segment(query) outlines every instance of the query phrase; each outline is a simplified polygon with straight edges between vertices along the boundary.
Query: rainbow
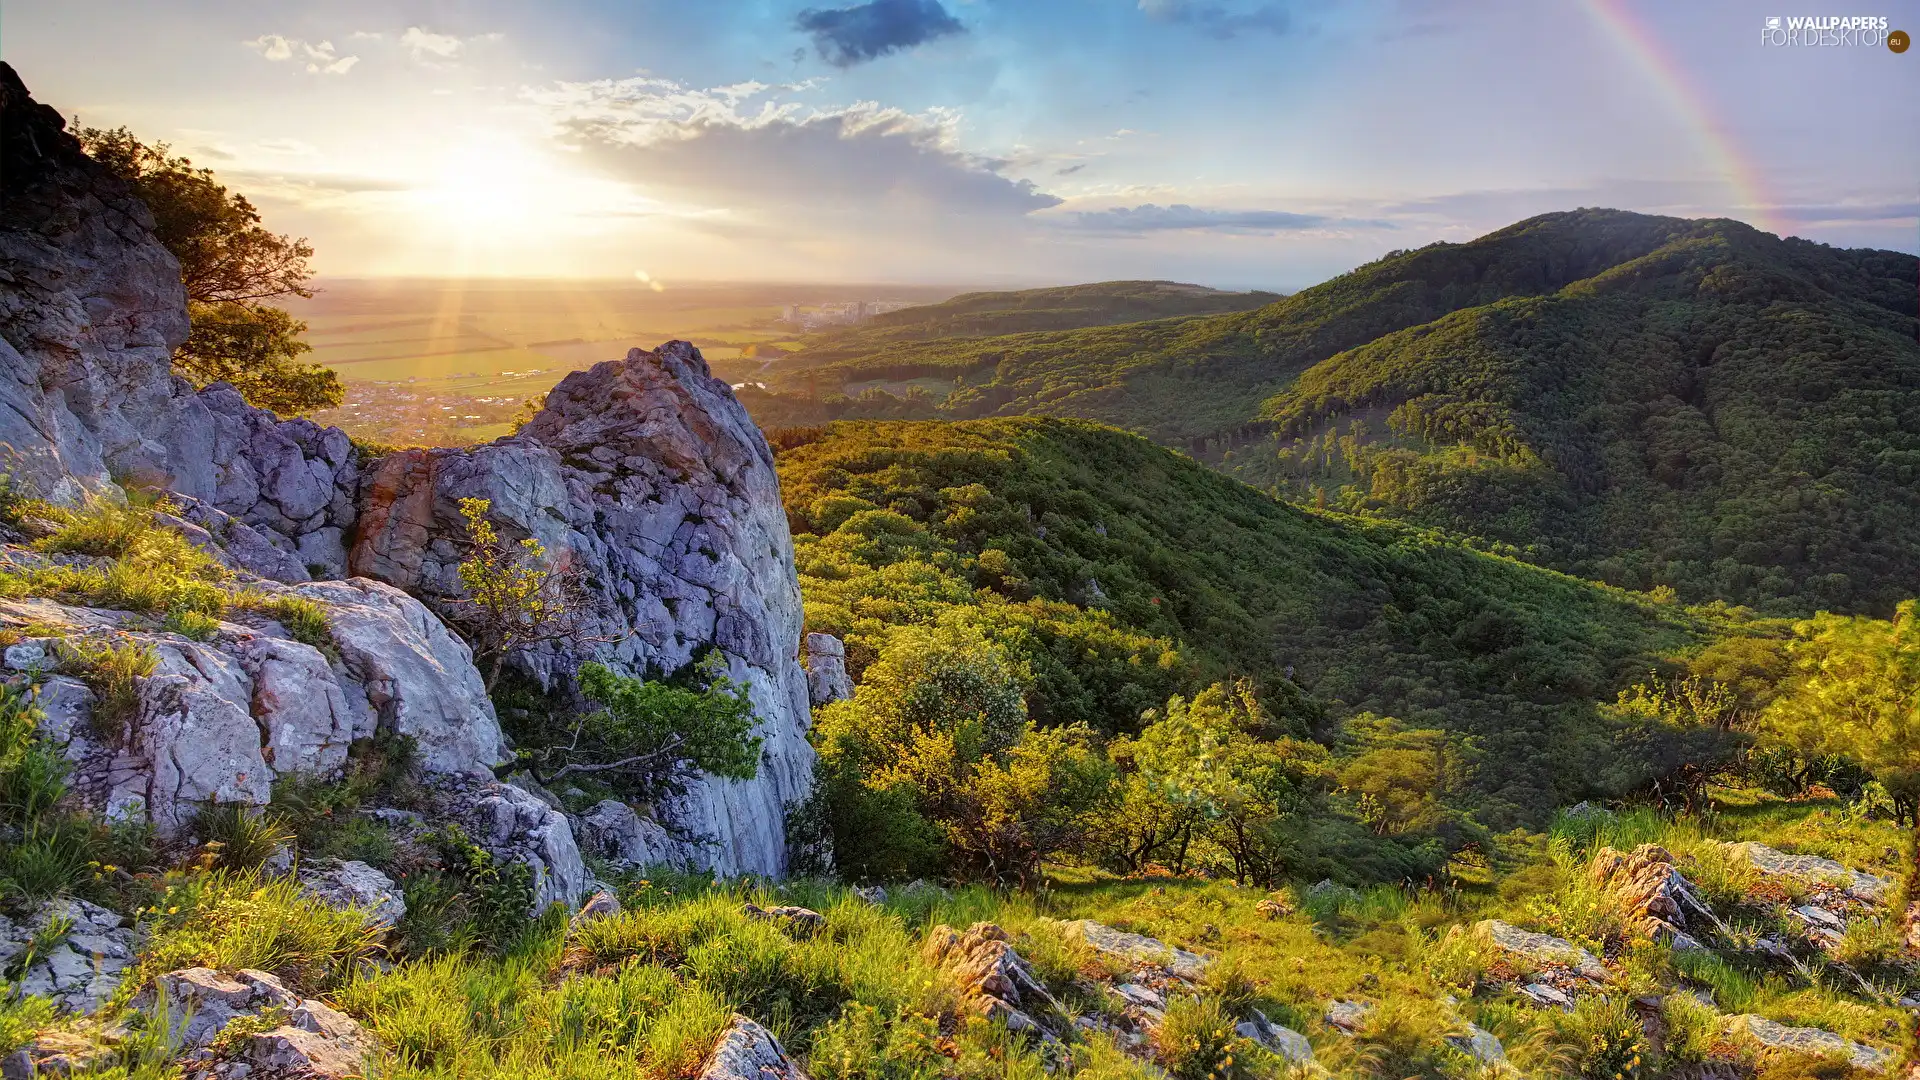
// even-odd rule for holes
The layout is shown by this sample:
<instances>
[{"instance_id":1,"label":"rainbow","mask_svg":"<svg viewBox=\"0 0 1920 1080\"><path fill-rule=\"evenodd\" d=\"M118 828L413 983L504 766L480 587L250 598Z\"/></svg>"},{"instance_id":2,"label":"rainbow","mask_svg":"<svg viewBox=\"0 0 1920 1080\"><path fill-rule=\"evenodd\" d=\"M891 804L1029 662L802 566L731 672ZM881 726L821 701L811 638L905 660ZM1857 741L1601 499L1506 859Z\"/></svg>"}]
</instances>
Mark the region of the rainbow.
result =
<instances>
[{"instance_id":1,"label":"rainbow","mask_svg":"<svg viewBox=\"0 0 1920 1080\"><path fill-rule=\"evenodd\" d=\"M1635 14L1626 0L1581 0L1581 4L1593 18L1623 49L1673 107L1676 115L1690 128L1701 151L1726 180L1734 200L1734 209L1758 228L1785 236L1791 223L1778 212L1778 202L1769 196L1759 170L1741 153L1736 139L1716 118L1709 101L1661 39Z\"/></svg>"}]
</instances>

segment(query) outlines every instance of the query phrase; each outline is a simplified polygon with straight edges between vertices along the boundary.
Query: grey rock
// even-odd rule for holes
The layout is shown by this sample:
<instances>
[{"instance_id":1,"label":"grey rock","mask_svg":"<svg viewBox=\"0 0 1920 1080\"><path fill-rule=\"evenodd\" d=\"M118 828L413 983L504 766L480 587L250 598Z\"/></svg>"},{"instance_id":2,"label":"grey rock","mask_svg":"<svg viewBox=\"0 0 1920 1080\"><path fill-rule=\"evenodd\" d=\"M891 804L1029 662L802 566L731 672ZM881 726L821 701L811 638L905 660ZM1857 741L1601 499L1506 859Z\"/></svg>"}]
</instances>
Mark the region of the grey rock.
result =
<instances>
[{"instance_id":1,"label":"grey rock","mask_svg":"<svg viewBox=\"0 0 1920 1080\"><path fill-rule=\"evenodd\" d=\"M1788 854L1759 843L1747 842L1725 845L1729 853L1749 863L1762 872L1812 884L1825 884L1838 887L1860 901L1877 906L1885 905L1895 883L1889 880L1849 868L1834 860L1816 856Z\"/></svg>"},{"instance_id":2,"label":"grey rock","mask_svg":"<svg viewBox=\"0 0 1920 1080\"><path fill-rule=\"evenodd\" d=\"M1571 1010L1574 1006L1573 999L1562 991L1546 983L1530 983L1519 987L1518 992L1538 1005Z\"/></svg>"},{"instance_id":3,"label":"grey rock","mask_svg":"<svg viewBox=\"0 0 1920 1080\"><path fill-rule=\"evenodd\" d=\"M1467 1021L1462 1032L1446 1036L1447 1043L1484 1065L1497 1066L1506 1063L1507 1057L1502 1042L1496 1035Z\"/></svg>"},{"instance_id":4,"label":"grey rock","mask_svg":"<svg viewBox=\"0 0 1920 1080\"><path fill-rule=\"evenodd\" d=\"M53 665L56 659L54 651L59 639L49 638L29 638L6 648L4 652L4 666L10 670L23 672L44 669Z\"/></svg>"},{"instance_id":5,"label":"grey rock","mask_svg":"<svg viewBox=\"0 0 1920 1080\"><path fill-rule=\"evenodd\" d=\"M888 898L887 892L883 886L873 885L875 886L856 886L851 890L854 896L866 903L876 906L884 905Z\"/></svg>"},{"instance_id":6,"label":"grey rock","mask_svg":"<svg viewBox=\"0 0 1920 1080\"><path fill-rule=\"evenodd\" d=\"M1330 1002L1323 1014L1324 1022L1344 1034L1352 1035L1361 1030L1364 1026L1368 1017L1375 1011L1375 1006L1368 1002L1341 999Z\"/></svg>"},{"instance_id":7,"label":"grey rock","mask_svg":"<svg viewBox=\"0 0 1920 1080\"><path fill-rule=\"evenodd\" d=\"M642 816L630 806L618 800L606 799L589 809L576 823L576 837L584 850L629 868L666 866L678 869L697 863L697 850L671 837L659 823Z\"/></svg>"},{"instance_id":8,"label":"grey rock","mask_svg":"<svg viewBox=\"0 0 1920 1080\"><path fill-rule=\"evenodd\" d=\"M805 636L805 646L808 684L811 704L817 707L836 701L850 699L853 695L853 683L846 669L844 645L836 636L823 633L810 633Z\"/></svg>"},{"instance_id":9,"label":"grey rock","mask_svg":"<svg viewBox=\"0 0 1920 1080\"><path fill-rule=\"evenodd\" d=\"M111 996L135 956L135 936L119 914L81 899L63 898L47 902L28 919L18 924L0 916L0 962L10 963L24 952L29 941L46 933L56 920L64 920L71 927L63 940L34 962L19 978L18 991L50 998L65 1011L82 1013L94 1011Z\"/></svg>"},{"instance_id":10,"label":"grey rock","mask_svg":"<svg viewBox=\"0 0 1920 1080\"><path fill-rule=\"evenodd\" d=\"M1836 933L1844 932L1846 925L1845 920L1835 913L1823 907L1806 903L1791 909L1810 927L1817 928Z\"/></svg>"},{"instance_id":11,"label":"grey rock","mask_svg":"<svg viewBox=\"0 0 1920 1080\"><path fill-rule=\"evenodd\" d=\"M782 874L786 867L785 809L809 795L813 762L807 677L798 660L802 616L789 534L771 451L725 382L713 379L697 349L682 341L571 374L549 393L544 409L516 435L476 448L395 452L375 461L363 479L350 569L443 602L457 595L461 497L485 498L504 539L533 538L578 569L596 591L595 647L544 646L518 654L513 663L546 684L566 683L581 660L596 659L629 675L676 669L718 647L730 678L747 685L763 742L759 774L748 782L699 777L684 797L656 809L675 834L710 841L690 850L700 865L720 873Z\"/></svg>"},{"instance_id":12,"label":"grey rock","mask_svg":"<svg viewBox=\"0 0 1920 1080\"><path fill-rule=\"evenodd\" d=\"M1530 962L1567 968L1584 978L1601 983L1610 982L1613 976L1600 961L1589 952L1562 939L1544 934L1526 931L1499 920L1484 920L1475 927L1495 949L1522 957Z\"/></svg>"},{"instance_id":13,"label":"grey rock","mask_svg":"<svg viewBox=\"0 0 1920 1080\"><path fill-rule=\"evenodd\" d=\"M1066 1010L1035 974L1026 960L1015 950L1006 932L995 924L979 922L962 932L943 925L932 928L922 949L926 962L942 969L959 989L963 1003L981 1016L1005 1023L1010 1030L1038 1035L1043 1041L1056 1041L1063 1027Z\"/></svg>"},{"instance_id":14,"label":"grey rock","mask_svg":"<svg viewBox=\"0 0 1920 1080\"><path fill-rule=\"evenodd\" d=\"M497 858L523 863L532 869L535 891L532 912L536 913L557 902L572 907L599 886L586 868L567 815L526 790L511 784L450 775L440 781L437 795L449 816L462 823L470 837Z\"/></svg>"},{"instance_id":15,"label":"grey rock","mask_svg":"<svg viewBox=\"0 0 1920 1080\"><path fill-rule=\"evenodd\" d=\"M622 910L622 906L617 896L611 891L603 889L596 892L583 903L572 919L572 927L577 928L585 923L620 914Z\"/></svg>"},{"instance_id":16,"label":"grey rock","mask_svg":"<svg viewBox=\"0 0 1920 1080\"><path fill-rule=\"evenodd\" d=\"M70 762L85 761L95 750L90 726L96 695L86 684L71 676L48 676L39 686L36 701L45 716L37 732L42 738L62 748L63 756Z\"/></svg>"},{"instance_id":17,"label":"grey rock","mask_svg":"<svg viewBox=\"0 0 1920 1080\"><path fill-rule=\"evenodd\" d=\"M791 937L803 939L814 937L826 927L826 917L816 911L801 906L778 906L766 909L750 903L743 909L749 917L778 923Z\"/></svg>"},{"instance_id":18,"label":"grey rock","mask_svg":"<svg viewBox=\"0 0 1920 1080\"><path fill-rule=\"evenodd\" d=\"M406 914L406 904L401 889L384 873L364 862L356 860L315 860L299 867L298 878L302 890L333 907L357 909L364 912L370 925L382 927L395 927Z\"/></svg>"},{"instance_id":19,"label":"grey rock","mask_svg":"<svg viewBox=\"0 0 1920 1080\"><path fill-rule=\"evenodd\" d=\"M772 1033L745 1016L735 1015L720 1039L710 1060L699 1075L699 1080L807 1080L807 1074L791 1060Z\"/></svg>"},{"instance_id":20,"label":"grey rock","mask_svg":"<svg viewBox=\"0 0 1920 1080\"><path fill-rule=\"evenodd\" d=\"M1128 1004L1138 1008L1150 1010L1156 1013L1165 1013L1166 1001L1163 995L1149 987L1133 983L1120 983L1111 987L1112 992Z\"/></svg>"},{"instance_id":21,"label":"grey rock","mask_svg":"<svg viewBox=\"0 0 1920 1080\"><path fill-rule=\"evenodd\" d=\"M353 1019L315 999L302 1000L289 1011L286 1023L271 1030L253 1035L248 1039L247 1060L254 1065L279 1075L299 1076L307 1080L347 1080L364 1076L366 1059L374 1044L372 1037Z\"/></svg>"},{"instance_id":22,"label":"grey rock","mask_svg":"<svg viewBox=\"0 0 1920 1080\"><path fill-rule=\"evenodd\" d=\"M13 1051L0 1060L0 1080L33 1080L38 1075L32 1054L28 1049L23 1048Z\"/></svg>"},{"instance_id":23,"label":"grey rock","mask_svg":"<svg viewBox=\"0 0 1920 1080\"><path fill-rule=\"evenodd\" d=\"M1304 1035L1285 1026L1273 1023L1257 1009L1250 1011L1249 1018L1235 1025L1236 1034L1251 1040L1295 1065L1310 1066L1316 1061L1312 1045Z\"/></svg>"},{"instance_id":24,"label":"grey rock","mask_svg":"<svg viewBox=\"0 0 1920 1080\"><path fill-rule=\"evenodd\" d=\"M1098 952L1133 962L1160 966L1176 977L1195 983L1203 976L1211 958L1169 946L1153 938L1123 931L1089 920L1077 920L1061 924L1064 931L1084 940Z\"/></svg>"},{"instance_id":25,"label":"grey rock","mask_svg":"<svg viewBox=\"0 0 1920 1080\"><path fill-rule=\"evenodd\" d=\"M1892 1052L1858 1043L1822 1029L1787 1026L1754 1014L1741 1014L1724 1018L1728 1030L1747 1035L1765 1047L1817 1055L1840 1053L1847 1056L1855 1068L1876 1072L1885 1071L1895 1063L1896 1055Z\"/></svg>"},{"instance_id":26,"label":"grey rock","mask_svg":"<svg viewBox=\"0 0 1920 1080\"><path fill-rule=\"evenodd\" d=\"M228 974L201 967L173 971L156 977L153 985L159 1001L163 1001L178 1027L178 1033L184 1047L208 1046L235 1018L269 1009L289 1010L299 1005L299 996L288 990L278 977L263 971L244 969Z\"/></svg>"}]
</instances>

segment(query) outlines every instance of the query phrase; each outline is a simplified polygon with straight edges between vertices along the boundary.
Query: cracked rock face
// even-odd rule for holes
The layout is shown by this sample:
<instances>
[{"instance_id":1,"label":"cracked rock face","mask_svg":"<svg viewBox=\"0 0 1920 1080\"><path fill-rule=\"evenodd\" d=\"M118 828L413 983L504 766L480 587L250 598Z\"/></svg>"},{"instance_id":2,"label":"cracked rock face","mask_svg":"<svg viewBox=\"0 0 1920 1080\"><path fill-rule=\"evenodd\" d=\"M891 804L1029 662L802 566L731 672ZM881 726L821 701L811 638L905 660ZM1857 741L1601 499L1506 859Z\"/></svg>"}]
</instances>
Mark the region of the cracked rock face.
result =
<instances>
[{"instance_id":1,"label":"cracked rock face","mask_svg":"<svg viewBox=\"0 0 1920 1080\"><path fill-rule=\"evenodd\" d=\"M811 704L816 707L853 697L854 685L845 665L844 644L834 635L823 633L808 633L805 639L806 660Z\"/></svg>"},{"instance_id":2,"label":"cracked rock face","mask_svg":"<svg viewBox=\"0 0 1920 1080\"><path fill-rule=\"evenodd\" d=\"M576 566L601 605L596 643L571 652L542 647L515 658L517 665L547 684L565 684L582 660L595 658L634 677L678 670L717 646L731 678L748 685L764 743L760 774L750 782L704 778L662 812L678 832L705 840L689 848L693 862L718 872L779 874L785 870L784 807L807 797L814 755L804 736L810 722L808 677L797 659L802 617L791 543L771 451L725 383L713 378L698 350L683 341L569 374L550 394L542 411L518 434L478 448L396 451L369 466L362 484L358 538L350 555L351 569L432 598L456 596L464 530L458 500L483 497L504 539L536 538L552 557Z\"/></svg>"},{"instance_id":3,"label":"cracked rock face","mask_svg":"<svg viewBox=\"0 0 1920 1080\"><path fill-rule=\"evenodd\" d=\"M716 1046L712 1057L699 1075L699 1080L807 1080L807 1074L791 1060L772 1033L746 1016L735 1015Z\"/></svg>"},{"instance_id":4,"label":"cracked rock face","mask_svg":"<svg viewBox=\"0 0 1920 1080\"><path fill-rule=\"evenodd\" d=\"M928 963L946 970L958 985L966 1002L987 1019L1003 1020L1011 1030L1035 1033L1051 1039L1057 1034L1047 1022L1068 1014L1013 947L1005 931L995 924L981 922L960 933L945 925L933 928L922 951Z\"/></svg>"},{"instance_id":5,"label":"cracked rock face","mask_svg":"<svg viewBox=\"0 0 1920 1080\"><path fill-rule=\"evenodd\" d=\"M51 997L64 1011L88 1013L105 1003L119 985L123 972L134 962L136 934L119 914L84 900L68 898L48 902L30 918L19 924L0 916L0 961L10 966L34 937L45 931L55 919L66 919L72 926L64 941L30 966L20 978L18 988L21 993Z\"/></svg>"}]
</instances>

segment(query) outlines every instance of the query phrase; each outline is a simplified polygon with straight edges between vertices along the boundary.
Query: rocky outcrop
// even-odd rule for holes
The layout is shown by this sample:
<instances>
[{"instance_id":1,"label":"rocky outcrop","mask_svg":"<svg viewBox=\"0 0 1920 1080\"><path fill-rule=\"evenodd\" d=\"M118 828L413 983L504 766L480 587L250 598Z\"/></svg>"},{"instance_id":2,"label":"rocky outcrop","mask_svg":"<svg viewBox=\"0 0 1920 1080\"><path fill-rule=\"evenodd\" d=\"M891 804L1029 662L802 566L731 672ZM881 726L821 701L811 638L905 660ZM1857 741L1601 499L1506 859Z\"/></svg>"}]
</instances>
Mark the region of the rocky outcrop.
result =
<instances>
[{"instance_id":1,"label":"rocky outcrop","mask_svg":"<svg viewBox=\"0 0 1920 1080\"><path fill-rule=\"evenodd\" d=\"M1304 1035L1283 1025L1275 1024L1257 1009L1250 1009L1248 1018L1236 1024L1235 1033L1256 1043L1295 1066L1312 1066L1315 1062L1315 1056L1311 1043Z\"/></svg>"},{"instance_id":2,"label":"rocky outcrop","mask_svg":"<svg viewBox=\"0 0 1920 1080\"><path fill-rule=\"evenodd\" d=\"M982 922L961 933L944 925L933 928L922 950L928 963L945 971L960 989L962 1001L981 1016L1004 1022L1009 1029L1055 1039L1068 1012L1039 979L1012 945L1009 936L997 925Z\"/></svg>"},{"instance_id":3,"label":"rocky outcrop","mask_svg":"<svg viewBox=\"0 0 1920 1080\"><path fill-rule=\"evenodd\" d=\"M842 641L833 635L824 633L810 633L805 636L805 650L808 682L811 704L817 707L836 701L850 699L853 695L853 683L845 665L845 650Z\"/></svg>"},{"instance_id":4,"label":"rocky outcrop","mask_svg":"<svg viewBox=\"0 0 1920 1080\"><path fill-rule=\"evenodd\" d=\"M113 473L163 483L171 474L168 443L178 421L174 398L192 393L170 374L171 351L188 335L185 300L177 262L152 235L153 218L122 183L84 155L56 110L33 101L12 67L0 63L0 440L13 481L56 501L75 502L91 491L108 491Z\"/></svg>"},{"instance_id":5,"label":"rocky outcrop","mask_svg":"<svg viewBox=\"0 0 1920 1080\"><path fill-rule=\"evenodd\" d=\"M696 861L717 871L778 874L785 869L784 808L808 795L814 755L804 736L810 720L808 682L797 658L802 615L789 535L770 450L726 384L712 377L697 349L680 341L571 374L549 393L545 406L518 434L478 448L401 451L375 461L363 479L357 540L350 555L351 571L390 582L430 598L455 596L463 529L459 499L487 498L496 524L506 539L534 538L591 586L600 609L587 648L539 647L515 661L546 684L565 684L585 652L633 676L678 670L717 647L732 678L750 687L764 747L759 776L747 782L704 778L661 812L680 834L704 838Z\"/></svg>"},{"instance_id":6,"label":"rocky outcrop","mask_svg":"<svg viewBox=\"0 0 1920 1080\"><path fill-rule=\"evenodd\" d=\"M396 926L406 913L405 898L395 882L375 868L362 861L321 859L309 862L299 868L298 879L304 892L333 907L364 912L369 925L388 928Z\"/></svg>"},{"instance_id":7,"label":"rocky outcrop","mask_svg":"<svg viewBox=\"0 0 1920 1080\"><path fill-rule=\"evenodd\" d=\"M74 764L73 791L80 804L113 820L150 820L164 838L184 833L201 806L211 803L266 804L276 779L291 775L330 776L342 769L352 740L382 732L411 736L419 748L418 765L427 772L491 778L489 766L504 756L500 731L465 648L419 602L381 583L363 581L304 586L301 595L322 602L340 658L338 665L312 645L292 640L278 624L223 622L205 643L140 628L139 619L124 612L67 606L44 600L0 601L0 626L64 627L71 636L147 649L155 658L154 674L139 680L131 716L95 723L93 694L67 677L48 678L40 692L57 700L44 732ZM33 648L7 658L16 670L45 664L55 648L45 639L32 639Z\"/></svg>"},{"instance_id":8,"label":"rocky outcrop","mask_svg":"<svg viewBox=\"0 0 1920 1080\"><path fill-rule=\"evenodd\" d=\"M1615 899L1631 929L1648 937L1674 941L1679 947L1698 946L1697 938L1710 931L1724 933L1725 927L1683 874L1675 866L1673 856L1660 846L1647 844L1626 855L1609 847L1597 852L1589 869L1592 880Z\"/></svg>"},{"instance_id":9,"label":"rocky outcrop","mask_svg":"<svg viewBox=\"0 0 1920 1080\"><path fill-rule=\"evenodd\" d=\"M68 898L49 902L19 925L0 915L0 965L11 969L33 940L46 938L55 922L69 927L64 937L41 953L20 977L16 989L21 993L48 997L66 1011L88 1013L106 1002L118 986L123 973L134 961L135 933L118 914L84 900Z\"/></svg>"},{"instance_id":10,"label":"rocky outcrop","mask_svg":"<svg viewBox=\"0 0 1920 1080\"><path fill-rule=\"evenodd\" d=\"M699 1080L807 1080L807 1074L791 1060L772 1033L746 1016L735 1015L721 1037L711 1058L699 1075Z\"/></svg>"},{"instance_id":11,"label":"rocky outcrop","mask_svg":"<svg viewBox=\"0 0 1920 1080\"><path fill-rule=\"evenodd\" d=\"M556 901L572 906L599 886L585 866L567 815L532 793L514 785L496 782L447 778L439 795L448 816L464 822L469 836L496 857L527 864L533 872L534 897L532 910L537 913Z\"/></svg>"},{"instance_id":12,"label":"rocky outcrop","mask_svg":"<svg viewBox=\"0 0 1920 1080\"><path fill-rule=\"evenodd\" d=\"M629 805L616 799L605 799L575 820L576 837L583 850L605 859L624 869L641 869L654 866L684 869L699 862L700 850L673 837L657 822L641 815Z\"/></svg>"},{"instance_id":13,"label":"rocky outcrop","mask_svg":"<svg viewBox=\"0 0 1920 1080\"><path fill-rule=\"evenodd\" d=\"M207 968L187 968L155 977L154 1001L164 1003L174 1019L183 1048L201 1052L189 1055L189 1061L210 1062L214 1056L206 1051L235 1021L245 1019L254 1027L240 1038L239 1054L249 1066L276 1075L298 1076L314 1080L363 1076L365 1060L373 1048L373 1038L355 1021L319 1000L302 998L271 973L249 969L224 974ZM193 1075L214 1075L209 1068ZM223 1075L232 1075L231 1065Z\"/></svg>"}]
</instances>

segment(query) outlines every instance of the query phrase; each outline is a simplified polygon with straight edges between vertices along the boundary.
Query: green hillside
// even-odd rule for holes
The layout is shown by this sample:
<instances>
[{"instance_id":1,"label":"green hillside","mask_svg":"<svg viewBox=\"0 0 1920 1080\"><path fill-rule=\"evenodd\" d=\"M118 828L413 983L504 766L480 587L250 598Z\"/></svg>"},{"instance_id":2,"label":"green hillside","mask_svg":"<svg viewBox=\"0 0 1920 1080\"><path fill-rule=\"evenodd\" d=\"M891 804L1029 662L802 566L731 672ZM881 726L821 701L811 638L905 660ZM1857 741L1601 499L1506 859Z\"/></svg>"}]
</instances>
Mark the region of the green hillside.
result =
<instances>
[{"instance_id":1,"label":"green hillside","mask_svg":"<svg viewBox=\"0 0 1920 1080\"><path fill-rule=\"evenodd\" d=\"M1916 260L1902 253L1843 250L1769 236L1739 223L1584 210L1533 218L1469 243L1401 252L1254 311L1078 330L900 344L826 366L809 378L920 380L952 388L830 399L757 392L743 398L768 428L848 417L1067 415L1102 420L1184 448L1286 498L1391 516L1491 540L1533 561L1637 589L1671 586L1687 601L1721 598L1794 613L1823 607L1885 611L1920 571L1915 462L1920 440L1920 345L1916 345Z\"/></svg>"},{"instance_id":2,"label":"green hillside","mask_svg":"<svg viewBox=\"0 0 1920 1080\"><path fill-rule=\"evenodd\" d=\"M900 626L958 621L985 627L1034 671L1027 707L1040 723L1086 722L1109 731L1131 729L1143 708L1221 677L1251 674L1308 734L1335 739L1342 722L1370 713L1395 718L1381 730L1444 730L1468 773L1453 794L1491 825L1534 819L1555 805L1632 788L1646 777L1597 706L1661 661L1702 641L1706 626L1696 614L1466 548L1430 532L1290 507L1142 438L1079 420L1002 419L954 423L842 423L783 435L778 460L812 628L844 635L856 676Z\"/></svg>"},{"instance_id":3,"label":"green hillside","mask_svg":"<svg viewBox=\"0 0 1920 1080\"><path fill-rule=\"evenodd\" d=\"M1258 291L1233 292L1168 281L1115 281L1014 291L966 293L936 304L919 305L879 315L859 327L813 335L800 359L812 363L860 358L893 345L960 337L984 337L1038 331L1065 330L1176 317L1235 312L1260 307L1280 299L1278 294Z\"/></svg>"}]
</instances>

